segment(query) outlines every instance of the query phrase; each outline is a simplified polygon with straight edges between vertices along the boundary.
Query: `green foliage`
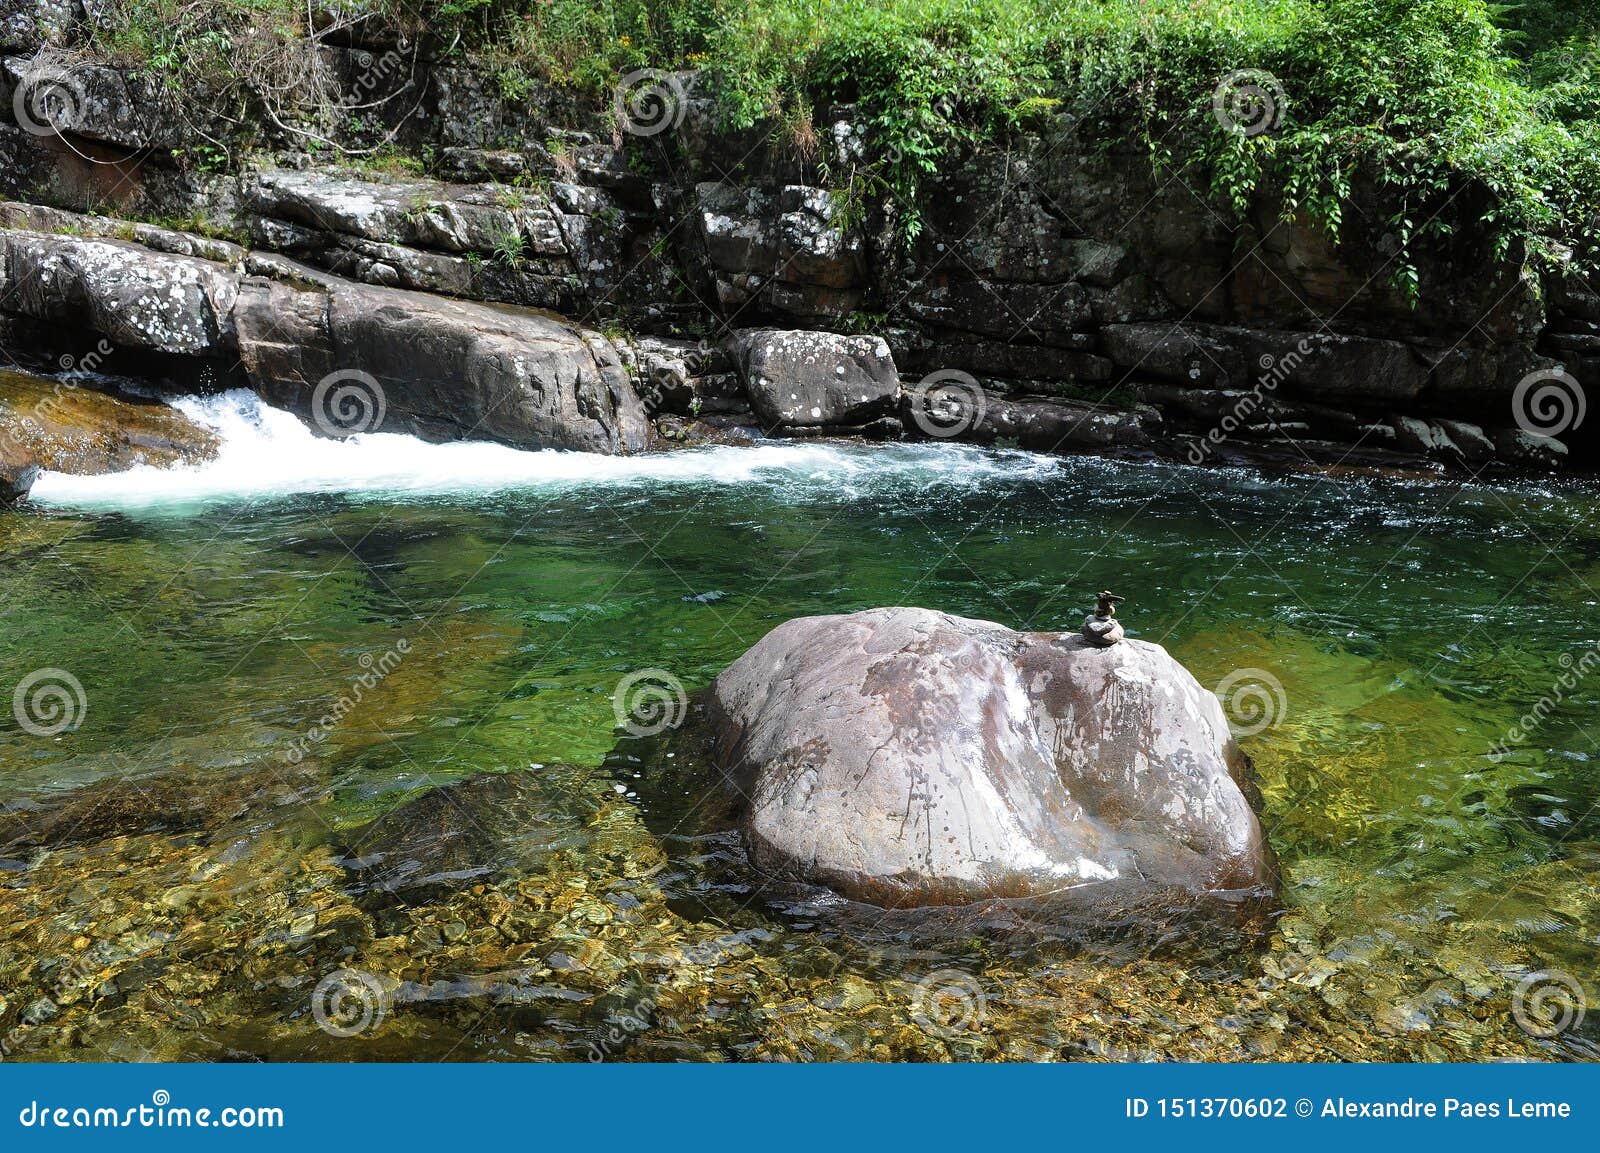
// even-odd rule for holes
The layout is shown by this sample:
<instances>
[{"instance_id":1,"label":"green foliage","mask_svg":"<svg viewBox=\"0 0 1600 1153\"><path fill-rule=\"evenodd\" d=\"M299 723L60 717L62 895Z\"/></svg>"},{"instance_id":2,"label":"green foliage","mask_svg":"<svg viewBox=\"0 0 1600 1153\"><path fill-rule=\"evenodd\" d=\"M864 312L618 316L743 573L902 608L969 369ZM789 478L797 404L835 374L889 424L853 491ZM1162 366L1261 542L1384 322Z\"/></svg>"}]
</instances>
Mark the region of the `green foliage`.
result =
<instances>
[{"instance_id":1,"label":"green foliage","mask_svg":"<svg viewBox=\"0 0 1600 1153\"><path fill-rule=\"evenodd\" d=\"M1156 163L1208 190L1219 208L1244 213L1266 183L1281 191L1284 214L1305 214L1338 235L1357 182L1377 182L1394 208L1386 227L1399 246L1397 282L1415 292L1417 271L1406 253L1427 238L1480 222L1501 252L1522 244L1538 255L1554 240L1586 249L1600 198L1600 0L1100 0L367 0L364 17L480 63L511 101L537 100L537 85L552 85L605 101L620 74L636 68L692 70L730 128L772 127L806 160L817 152L812 109L853 102L866 132L865 155L851 164L817 157L846 207L888 200L904 239L915 238L926 179L968 147L1030 133L1074 132L1085 146L1135 135L1145 140ZM95 35L99 48L172 77L225 77L230 47L242 36L304 36L307 9L297 0L221 0L199 7L180 0L125 0ZM1212 111L1217 86L1242 69L1269 73L1282 89L1273 130L1249 135L1229 131Z\"/></svg>"},{"instance_id":2,"label":"green foliage","mask_svg":"<svg viewBox=\"0 0 1600 1153\"><path fill-rule=\"evenodd\" d=\"M495 236L493 242L493 256L501 265L513 270L520 269L526 258L526 239L522 233L513 228L508 228Z\"/></svg>"}]
</instances>

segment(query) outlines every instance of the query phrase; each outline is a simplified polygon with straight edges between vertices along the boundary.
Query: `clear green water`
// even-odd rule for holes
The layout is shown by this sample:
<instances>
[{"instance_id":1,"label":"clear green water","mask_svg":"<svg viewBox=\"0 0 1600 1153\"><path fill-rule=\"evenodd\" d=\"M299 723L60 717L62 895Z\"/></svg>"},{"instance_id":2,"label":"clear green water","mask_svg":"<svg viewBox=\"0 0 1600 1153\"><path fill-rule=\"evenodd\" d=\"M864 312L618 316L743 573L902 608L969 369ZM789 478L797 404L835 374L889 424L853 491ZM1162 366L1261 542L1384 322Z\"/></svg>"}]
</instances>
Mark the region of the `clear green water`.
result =
<instances>
[{"instance_id":1,"label":"clear green water","mask_svg":"<svg viewBox=\"0 0 1600 1153\"><path fill-rule=\"evenodd\" d=\"M1053 461L952 450L827 446L799 463L731 480L694 474L637 483L539 483L436 495L365 490L136 508L41 506L0 514L0 689L45 666L72 671L88 703L77 730L37 737L0 716L0 1007L6 1054L39 1059L918 1059L1179 1058L1594 1059L1599 1014L1546 1040L1517 1027L1511 995L1530 970L1562 969L1594 995L1600 940L1600 668L1576 685L1506 758L1488 755L1510 727L1600 642L1600 493L1584 483L1482 487L1216 472L1080 458ZM778 904L742 871L711 776L691 747L618 741L611 693L631 670L663 668L695 692L773 625L794 615L908 602L1031 628L1075 628L1096 588L1124 591L1129 633L1165 644L1209 686L1241 667L1267 670L1284 688L1279 723L1245 739L1266 798L1265 823L1285 869L1284 909L1259 951L1187 942L1152 953L994 932L933 941L859 932L808 905ZM319 1030L310 1009L318 982L343 966L375 975L380 1018L352 1038ZM953 1029L918 1023L918 981L946 969L963 973L968 1007ZM408 651L297 764L287 750L403 640ZM362 870L374 855L428 881L394 893ZM428 791L485 774L507 778L450 794Z\"/></svg>"}]
</instances>

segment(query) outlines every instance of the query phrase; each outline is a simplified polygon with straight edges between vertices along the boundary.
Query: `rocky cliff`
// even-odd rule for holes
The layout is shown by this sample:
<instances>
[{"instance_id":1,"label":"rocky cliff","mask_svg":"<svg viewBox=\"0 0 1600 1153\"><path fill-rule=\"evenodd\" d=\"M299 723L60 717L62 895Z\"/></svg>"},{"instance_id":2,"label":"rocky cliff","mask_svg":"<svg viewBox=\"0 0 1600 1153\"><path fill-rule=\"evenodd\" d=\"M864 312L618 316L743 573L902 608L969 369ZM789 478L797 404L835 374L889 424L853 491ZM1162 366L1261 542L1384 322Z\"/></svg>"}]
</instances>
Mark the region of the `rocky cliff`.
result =
<instances>
[{"instance_id":1,"label":"rocky cliff","mask_svg":"<svg viewBox=\"0 0 1600 1153\"><path fill-rule=\"evenodd\" d=\"M919 204L914 238L893 195L855 180L863 130L850 106L818 110L814 139L724 131L688 76L655 76L656 119L626 100L599 107L542 89L509 101L467 64L400 57L388 43L327 48L332 70L363 91L387 93L385 133L415 161L403 176L270 148L210 174L194 168L193 112L149 78L73 55L71 26L82 10L55 1L19 5L0 36L0 194L0 347L22 362L71 354L104 337L117 349L110 367L191 386L238 378L301 412L376 384L377 401L358 410L423 434L622 453L705 436L840 433L950 437L1054 451L1078 446L1160 452L1203 464L1266 451L1290 462L1367 462L1395 452L1434 469L1587 464L1594 459L1581 420L1585 386L1600 380L1600 296L1573 282L1534 274L1520 253L1498 254L1467 230L1406 253L1419 272L1414 295L1395 286L1397 245L1380 188L1357 180L1338 238L1285 213L1269 188L1241 215L1219 209L1192 173L1157 170L1145 149L1063 119L1050 130L973 150L937 176ZM318 422L338 433L355 427L336 415Z\"/></svg>"}]
</instances>

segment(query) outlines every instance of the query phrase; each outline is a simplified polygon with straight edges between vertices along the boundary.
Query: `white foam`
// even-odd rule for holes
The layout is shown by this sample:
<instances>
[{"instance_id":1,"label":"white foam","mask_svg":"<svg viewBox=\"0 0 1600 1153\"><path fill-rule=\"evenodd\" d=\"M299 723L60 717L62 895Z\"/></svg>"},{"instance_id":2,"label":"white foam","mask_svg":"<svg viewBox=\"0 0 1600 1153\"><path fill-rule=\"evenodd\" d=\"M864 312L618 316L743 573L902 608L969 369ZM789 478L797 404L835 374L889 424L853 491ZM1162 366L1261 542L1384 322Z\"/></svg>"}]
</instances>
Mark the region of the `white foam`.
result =
<instances>
[{"instance_id":1,"label":"white foam","mask_svg":"<svg viewBox=\"0 0 1600 1153\"><path fill-rule=\"evenodd\" d=\"M267 405L251 392L238 390L212 396L177 398L172 406L219 434L222 449L211 462L162 468L143 466L119 473L88 477L45 472L29 494L36 503L69 508L179 511L194 506L313 493L338 493L377 500L432 495L464 498L520 490L564 490L634 486L762 485L791 496L817 495L821 491L857 495L885 484L916 488L931 485L967 488L997 480L1044 476L1061 466L1058 458L1016 451L991 451L956 445L851 445L774 441L751 446L723 446L630 456L613 456L567 451L525 451L485 442L428 443L404 434L364 434L341 440L318 437L292 414Z\"/></svg>"}]
</instances>

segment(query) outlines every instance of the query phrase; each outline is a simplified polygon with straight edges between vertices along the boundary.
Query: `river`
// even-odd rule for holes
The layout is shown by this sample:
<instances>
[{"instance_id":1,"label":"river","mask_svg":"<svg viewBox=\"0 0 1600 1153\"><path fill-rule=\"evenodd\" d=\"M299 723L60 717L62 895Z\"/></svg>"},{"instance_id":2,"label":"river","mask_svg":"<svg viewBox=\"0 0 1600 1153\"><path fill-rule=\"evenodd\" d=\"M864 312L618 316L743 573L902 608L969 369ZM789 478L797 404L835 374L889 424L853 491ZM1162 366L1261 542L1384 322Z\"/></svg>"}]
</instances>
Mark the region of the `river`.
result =
<instances>
[{"instance_id":1,"label":"river","mask_svg":"<svg viewBox=\"0 0 1600 1153\"><path fill-rule=\"evenodd\" d=\"M1452 1059L1600 1057L1599 1012L1548 1036L1526 1006L1557 973L1592 983L1600 950L1600 487L1581 481L1479 484L1215 469L957 447L782 442L622 459L376 436L329 442L243 393L178 402L225 440L214 463L101 477L43 476L26 510L0 512L0 686L38 712L0 717L0 1016L6 1054L36 1059ZM1208 686L1222 686L1265 797L1264 824L1283 864L1283 911L1251 948L1192 932L1171 941L1108 929L1103 941L980 930L940 939L860 926L827 902L771 892L744 872L713 774L690 741L633 738L618 728L617 686L647 670L692 722L691 696L775 624L795 615L910 603L1033 629L1075 629L1102 587L1122 592L1128 634L1164 644Z\"/></svg>"}]
</instances>

